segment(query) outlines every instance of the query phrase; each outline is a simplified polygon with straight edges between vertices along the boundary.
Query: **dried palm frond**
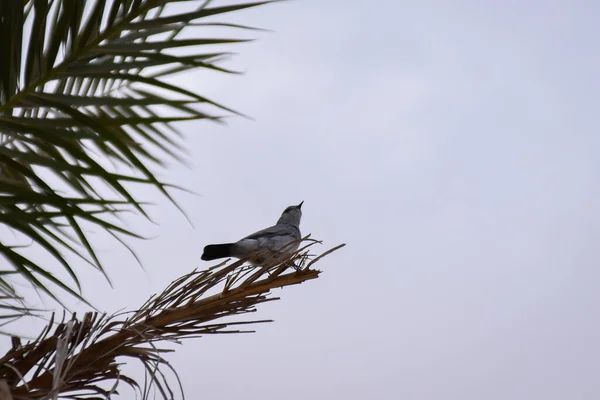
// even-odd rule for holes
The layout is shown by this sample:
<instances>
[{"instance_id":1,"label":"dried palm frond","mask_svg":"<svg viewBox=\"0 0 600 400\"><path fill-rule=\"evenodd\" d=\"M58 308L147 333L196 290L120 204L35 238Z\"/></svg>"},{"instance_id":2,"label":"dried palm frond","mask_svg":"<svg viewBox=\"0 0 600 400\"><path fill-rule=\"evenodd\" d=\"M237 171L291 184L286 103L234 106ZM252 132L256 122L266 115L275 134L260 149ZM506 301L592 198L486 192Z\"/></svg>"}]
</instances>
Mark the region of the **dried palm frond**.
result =
<instances>
[{"instance_id":1,"label":"dried palm frond","mask_svg":"<svg viewBox=\"0 0 600 400\"><path fill-rule=\"evenodd\" d=\"M77 399L107 397L116 392L118 382L122 381L143 393L149 393L149 389L130 377L121 373L120 362L123 358L135 359L141 362L148 373L153 388L166 399L174 398L172 386L165 374L170 367L162 355L170 350L160 346L160 342L168 341L178 343L181 339L213 334L252 332L241 327L251 324L270 322L270 320L237 320L233 317L256 311L256 305L279 299L270 295L270 291L275 288L298 284L318 277L321 271L310 268L320 258L344 246L337 246L316 257L308 255L308 249L317 241L310 241L307 245L285 258L264 266L248 266L241 260L228 264L224 262L207 270L195 271L174 281L160 294L152 297L138 310L126 317L122 314L110 316L88 313L80 320L75 316L54 328L51 322L35 341L22 345L17 341L13 342L13 347L0 361L0 378L7 382L15 399L44 399L56 397Z\"/></svg>"}]
</instances>

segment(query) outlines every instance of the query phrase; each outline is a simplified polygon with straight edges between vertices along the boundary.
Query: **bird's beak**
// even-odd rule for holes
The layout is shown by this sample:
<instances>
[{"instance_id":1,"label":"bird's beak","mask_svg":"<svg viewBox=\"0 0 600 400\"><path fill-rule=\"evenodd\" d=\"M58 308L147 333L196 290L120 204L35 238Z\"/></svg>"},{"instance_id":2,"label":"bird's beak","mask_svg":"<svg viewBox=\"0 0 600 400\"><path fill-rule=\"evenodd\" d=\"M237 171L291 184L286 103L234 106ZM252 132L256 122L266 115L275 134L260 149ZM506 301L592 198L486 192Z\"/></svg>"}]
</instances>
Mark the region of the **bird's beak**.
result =
<instances>
[{"instance_id":1,"label":"bird's beak","mask_svg":"<svg viewBox=\"0 0 600 400\"><path fill-rule=\"evenodd\" d=\"M297 205L297 208L301 208L304 202L303 200L302 202Z\"/></svg>"}]
</instances>

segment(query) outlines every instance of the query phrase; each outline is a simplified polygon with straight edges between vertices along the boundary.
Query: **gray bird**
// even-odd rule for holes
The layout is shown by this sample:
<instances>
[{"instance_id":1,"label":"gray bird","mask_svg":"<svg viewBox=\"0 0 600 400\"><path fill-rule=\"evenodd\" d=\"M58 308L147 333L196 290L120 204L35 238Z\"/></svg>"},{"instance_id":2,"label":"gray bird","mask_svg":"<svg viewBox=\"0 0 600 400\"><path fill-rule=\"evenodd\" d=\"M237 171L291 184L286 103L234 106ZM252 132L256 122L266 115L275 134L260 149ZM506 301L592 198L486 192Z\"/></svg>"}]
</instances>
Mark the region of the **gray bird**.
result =
<instances>
[{"instance_id":1,"label":"gray bird","mask_svg":"<svg viewBox=\"0 0 600 400\"><path fill-rule=\"evenodd\" d=\"M301 236L299 226L302 213L301 210L303 200L300 204L287 207L283 212L276 224L270 227L254 233L234 243L214 244L205 246L201 259L206 261L228 257L243 258L248 257L250 262L254 264L259 264L268 259L291 253L298 249Z\"/></svg>"}]
</instances>

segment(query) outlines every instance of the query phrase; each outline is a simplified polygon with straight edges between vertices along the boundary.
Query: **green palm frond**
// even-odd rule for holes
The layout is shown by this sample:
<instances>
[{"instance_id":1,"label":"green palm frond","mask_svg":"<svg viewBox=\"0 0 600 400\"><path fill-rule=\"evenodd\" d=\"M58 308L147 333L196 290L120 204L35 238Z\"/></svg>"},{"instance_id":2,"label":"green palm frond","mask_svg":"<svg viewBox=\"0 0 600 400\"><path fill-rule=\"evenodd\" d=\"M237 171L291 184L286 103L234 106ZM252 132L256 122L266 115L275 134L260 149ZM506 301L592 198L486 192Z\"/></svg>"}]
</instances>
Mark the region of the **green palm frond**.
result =
<instances>
[{"instance_id":1,"label":"green palm frond","mask_svg":"<svg viewBox=\"0 0 600 400\"><path fill-rule=\"evenodd\" d=\"M220 120L216 112L231 114L232 110L188 89L169 83L164 79L178 72L201 68L230 72L216 64L228 53L206 50L207 46L236 44L246 40L237 38L207 38L177 39L185 27L202 24L202 19L267 3L263 2L232 5L213 5L210 1L124 0L105 1L57 0L31 0L27 1L0 1L0 224L15 235L0 234L0 253L8 264L0 269L0 306L19 308L17 292L11 282L13 275L22 276L37 289L57 299L57 287L80 298L78 276L70 260L74 254L104 273L102 264L87 233L89 227L99 227L119 239L123 236L139 237L115 218L124 211L133 210L145 217L144 204L127 189L131 183L151 185L172 201L167 184L156 178L151 169L163 166L166 156L180 161L185 153L172 126L173 122L195 120ZM58 279L47 268L27 256L23 244L33 244L42 249L62 266L72 279L70 283ZM168 12L170 3L177 3L177 12ZM247 27L215 22L234 29ZM113 196L106 196L106 188L112 189ZM123 167L131 173L118 173Z\"/></svg>"}]
</instances>

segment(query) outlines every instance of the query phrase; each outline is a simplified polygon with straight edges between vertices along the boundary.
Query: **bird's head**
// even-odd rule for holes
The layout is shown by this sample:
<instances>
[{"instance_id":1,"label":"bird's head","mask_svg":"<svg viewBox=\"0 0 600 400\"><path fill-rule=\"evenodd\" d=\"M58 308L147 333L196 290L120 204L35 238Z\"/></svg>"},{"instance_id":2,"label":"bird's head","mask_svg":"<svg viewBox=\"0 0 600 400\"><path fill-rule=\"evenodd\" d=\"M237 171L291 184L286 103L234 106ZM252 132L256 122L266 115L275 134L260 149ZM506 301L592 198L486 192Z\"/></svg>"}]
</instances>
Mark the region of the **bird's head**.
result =
<instances>
[{"instance_id":1,"label":"bird's head","mask_svg":"<svg viewBox=\"0 0 600 400\"><path fill-rule=\"evenodd\" d=\"M286 208L283 212L277 223L285 223L293 225L299 227L300 221L302 214L301 208L303 203L303 201L297 205L293 205Z\"/></svg>"}]
</instances>

